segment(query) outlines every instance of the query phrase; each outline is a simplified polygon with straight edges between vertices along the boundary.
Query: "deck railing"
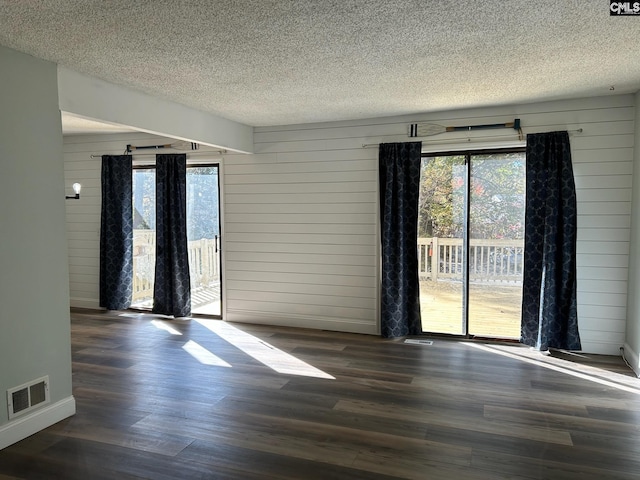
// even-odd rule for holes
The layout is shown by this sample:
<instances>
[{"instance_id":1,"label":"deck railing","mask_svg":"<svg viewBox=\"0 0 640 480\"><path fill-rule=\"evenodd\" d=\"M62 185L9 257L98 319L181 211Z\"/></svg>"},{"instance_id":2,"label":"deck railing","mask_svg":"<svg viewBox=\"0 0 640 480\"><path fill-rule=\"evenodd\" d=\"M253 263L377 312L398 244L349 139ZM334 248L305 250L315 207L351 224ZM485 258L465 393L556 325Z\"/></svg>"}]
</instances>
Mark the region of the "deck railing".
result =
<instances>
[{"instance_id":1,"label":"deck railing","mask_svg":"<svg viewBox=\"0 0 640 480\"><path fill-rule=\"evenodd\" d=\"M134 250L133 259L134 271L132 300L134 304L153 297L153 281L155 269L155 259L156 237L154 230L134 230ZM217 250L217 239L202 239L188 242L188 248L190 275L192 290L215 283L219 282L220 274L219 256Z\"/></svg>"},{"instance_id":2,"label":"deck railing","mask_svg":"<svg viewBox=\"0 0 640 480\"><path fill-rule=\"evenodd\" d=\"M523 240L470 239L469 272L471 282L521 282L523 267ZM463 239L430 237L418 239L419 274L421 278L437 281L439 279L462 279L463 257ZM134 256L133 303L153 297L153 279L155 267L155 245L156 241L155 230L134 230ZM219 282L220 276L219 256L216 247L217 239L203 239L188 242L190 272L192 288Z\"/></svg>"},{"instance_id":3,"label":"deck railing","mask_svg":"<svg viewBox=\"0 0 640 480\"><path fill-rule=\"evenodd\" d=\"M501 282L520 283L522 279L524 241L520 239L513 240L483 239L471 239L469 243L469 281L474 282ZM463 239L431 237L433 238L418 238L419 274L421 278L436 281L440 279L461 279L463 274Z\"/></svg>"}]
</instances>

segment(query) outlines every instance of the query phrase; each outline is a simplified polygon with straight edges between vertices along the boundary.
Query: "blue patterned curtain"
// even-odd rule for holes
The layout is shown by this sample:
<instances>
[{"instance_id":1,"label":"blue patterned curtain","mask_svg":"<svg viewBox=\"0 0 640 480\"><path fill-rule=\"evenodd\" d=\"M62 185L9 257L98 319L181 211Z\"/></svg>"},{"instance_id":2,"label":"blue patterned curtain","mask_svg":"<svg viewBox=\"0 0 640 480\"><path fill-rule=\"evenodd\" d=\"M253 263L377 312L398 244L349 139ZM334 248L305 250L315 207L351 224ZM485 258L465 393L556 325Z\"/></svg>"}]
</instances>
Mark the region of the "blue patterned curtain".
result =
<instances>
[{"instance_id":1,"label":"blue patterned curtain","mask_svg":"<svg viewBox=\"0 0 640 480\"><path fill-rule=\"evenodd\" d=\"M521 342L543 352L551 348L574 350L581 350L581 344L578 329L576 289L576 251L577 217L576 196L568 132L564 131L527 135L526 158L526 203Z\"/></svg>"},{"instance_id":2,"label":"blue patterned curtain","mask_svg":"<svg viewBox=\"0 0 640 480\"><path fill-rule=\"evenodd\" d=\"M186 225L186 154L181 154L156 155L156 257L153 312L178 317L190 316L191 312L191 298Z\"/></svg>"},{"instance_id":3,"label":"blue patterned curtain","mask_svg":"<svg viewBox=\"0 0 640 480\"><path fill-rule=\"evenodd\" d=\"M421 167L421 142L380 144L379 157L382 274L381 291L381 332L383 337L390 338L422 333L420 314L417 243L418 207L420 173Z\"/></svg>"},{"instance_id":4,"label":"blue patterned curtain","mask_svg":"<svg viewBox=\"0 0 640 480\"><path fill-rule=\"evenodd\" d=\"M127 309L131 304L133 288L133 235L132 212L132 157L128 155L102 155L101 190L102 201L101 210L100 249L100 269L99 288L100 306L109 310Z\"/></svg>"}]
</instances>

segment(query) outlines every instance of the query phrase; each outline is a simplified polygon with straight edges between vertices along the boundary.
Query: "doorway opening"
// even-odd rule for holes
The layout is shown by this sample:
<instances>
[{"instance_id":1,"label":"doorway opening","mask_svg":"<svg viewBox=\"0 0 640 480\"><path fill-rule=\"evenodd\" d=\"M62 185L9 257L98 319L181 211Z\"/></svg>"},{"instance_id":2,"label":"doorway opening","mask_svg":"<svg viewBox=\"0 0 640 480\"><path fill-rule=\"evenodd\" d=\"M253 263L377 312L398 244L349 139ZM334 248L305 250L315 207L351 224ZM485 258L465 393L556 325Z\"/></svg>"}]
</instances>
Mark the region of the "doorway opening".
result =
<instances>
[{"instance_id":1,"label":"doorway opening","mask_svg":"<svg viewBox=\"0 0 640 480\"><path fill-rule=\"evenodd\" d=\"M418 235L419 272L422 327L424 332L454 335L514 339L520 337L524 235L525 189L525 149L487 151L450 152L423 155L421 168Z\"/></svg>"},{"instance_id":2,"label":"doorway opening","mask_svg":"<svg viewBox=\"0 0 640 480\"><path fill-rule=\"evenodd\" d=\"M220 191L219 164L187 165L186 183L187 235L191 290L192 314L201 314L221 318L222 312L221 237L220 212ZM155 269L156 240L155 219L155 167L151 165L134 167L133 174L133 276L133 295L131 307L141 309L151 309L153 305L153 296Z\"/></svg>"}]
</instances>

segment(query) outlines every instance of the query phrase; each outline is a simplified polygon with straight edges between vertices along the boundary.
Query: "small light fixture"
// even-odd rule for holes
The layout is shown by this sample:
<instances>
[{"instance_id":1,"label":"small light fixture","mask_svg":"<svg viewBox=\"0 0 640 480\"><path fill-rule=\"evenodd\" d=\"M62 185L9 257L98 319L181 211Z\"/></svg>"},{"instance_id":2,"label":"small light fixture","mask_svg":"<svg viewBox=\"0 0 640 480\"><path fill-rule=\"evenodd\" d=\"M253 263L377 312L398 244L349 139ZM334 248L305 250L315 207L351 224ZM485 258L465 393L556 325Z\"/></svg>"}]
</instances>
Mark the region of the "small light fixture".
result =
<instances>
[{"instance_id":1,"label":"small light fixture","mask_svg":"<svg viewBox=\"0 0 640 480\"><path fill-rule=\"evenodd\" d=\"M68 195L64 198L69 199L78 199L80 198L81 184L79 183L74 183L72 186L73 190L75 193L75 195L68 196Z\"/></svg>"}]
</instances>

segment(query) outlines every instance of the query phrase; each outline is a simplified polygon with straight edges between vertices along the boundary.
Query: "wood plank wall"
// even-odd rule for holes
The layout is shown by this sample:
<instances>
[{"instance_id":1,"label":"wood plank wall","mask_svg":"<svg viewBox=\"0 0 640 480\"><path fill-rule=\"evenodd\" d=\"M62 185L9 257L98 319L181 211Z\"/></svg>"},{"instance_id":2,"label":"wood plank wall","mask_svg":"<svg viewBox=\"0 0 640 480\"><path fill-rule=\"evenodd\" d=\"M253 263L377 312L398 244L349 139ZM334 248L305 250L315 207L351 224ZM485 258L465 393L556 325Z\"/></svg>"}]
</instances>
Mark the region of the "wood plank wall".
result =
<instances>
[{"instance_id":1,"label":"wood plank wall","mask_svg":"<svg viewBox=\"0 0 640 480\"><path fill-rule=\"evenodd\" d=\"M507 122L520 117L525 133L582 128L584 132L572 134L571 140L578 198L578 293L580 325L585 352L617 354L625 339L635 104L632 94L582 99L356 121L255 128L255 155L224 155L223 160L223 185L224 279L226 290L226 318L231 320L376 334L378 330L378 225L377 148L361 148L365 144L411 140L407 136L409 122L428 122L446 125L466 125ZM66 182L82 181L85 202L67 204L72 306L97 306L97 246L99 219L99 159L89 159L89 153L121 153L132 135L111 135L106 138L91 136L65 137ZM443 151L453 148L513 145L518 139L508 131L480 131L471 133L461 132L423 139L426 151Z\"/></svg>"},{"instance_id":2,"label":"wood plank wall","mask_svg":"<svg viewBox=\"0 0 640 480\"><path fill-rule=\"evenodd\" d=\"M254 139L256 154L242 157L236 156L225 159L225 207L227 314L230 320L251 321L364 333L377 333L377 269L377 149L362 149L359 138L364 127L354 125L352 134L340 127L323 126L316 128L301 126L278 129L258 129Z\"/></svg>"}]
</instances>

